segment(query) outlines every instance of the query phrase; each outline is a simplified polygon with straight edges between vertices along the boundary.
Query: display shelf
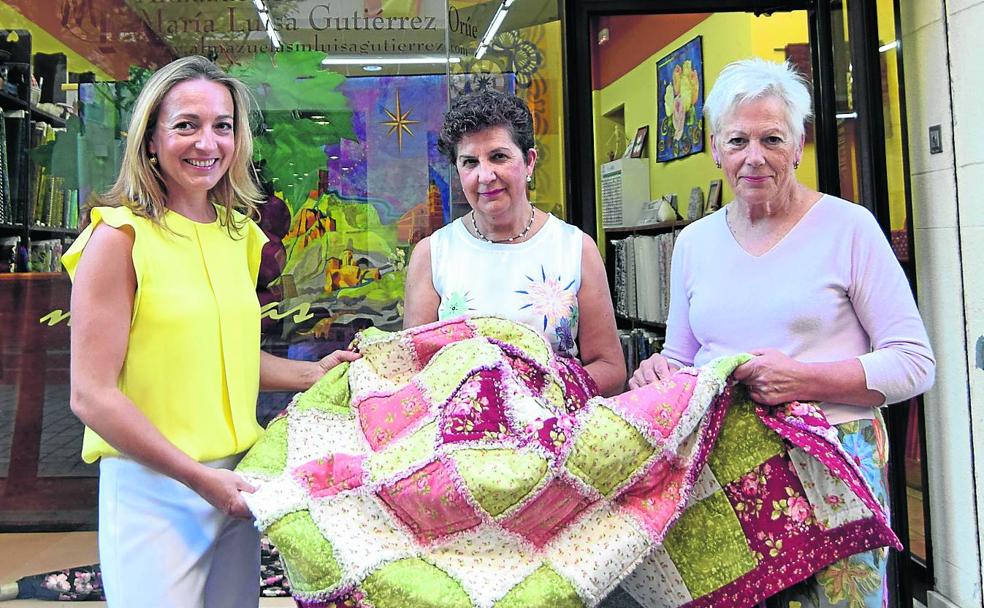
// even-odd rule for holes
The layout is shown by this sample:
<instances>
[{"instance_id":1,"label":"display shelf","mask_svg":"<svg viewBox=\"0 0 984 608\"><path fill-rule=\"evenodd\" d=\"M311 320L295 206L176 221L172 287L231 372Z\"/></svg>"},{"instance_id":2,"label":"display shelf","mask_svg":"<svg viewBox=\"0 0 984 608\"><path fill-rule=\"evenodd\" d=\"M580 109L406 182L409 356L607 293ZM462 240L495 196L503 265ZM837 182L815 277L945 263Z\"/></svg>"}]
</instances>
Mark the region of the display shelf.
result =
<instances>
[{"instance_id":1,"label":"display shelf","mask_svg":"<svg viewBox=\"0 0 984 608\"><path fill-rule=\"evenodd\" d=\"M29 229L33 233L61 234L66 235L77 236L79 232L78 228L58 227L51 227L39 225L34 225Z\"/></svg>"},{"instance_id":2,"label":"display shelf","mask_svg":"<svg viewBox=\"0 0 984 608\"><path fill-rule=\"evenodd\" d=\"M661 222L650 224L621 227L612 227L604 228L606 235L622 234L644 232L668 231L683 227L691 223L696 220L677 220L675 221Z\"/></svg>"},{"instance_id":3,"label":"display shelf","mask_svg":"<svg viewBox=\"0 0 984 608\"><path fill-rule=\"evenodd\" d=\"M617 326L621 328L641 328L650 330L661 333L665 331L666 327L666 323L653 322L631 317L615 314L616 318Z\"/></svg>"},{"instance_id":4,"label":"display shelf","mask_svg":"<svg viewBox=\"0 0 984 608\"><path fill-rule=\"evenodd\" d=\"M11 95L5 92L0 92L0 107L28 110L29 104L25 101L17 97Z\"/></svg>"},{"instance_id":5,"label":"display shelf","mask_svg":"<svg viewBox=\"0 0 984 608\"><path fill-rule=\"evenodd\" d=\"M5 281L34 281L52 279L64 275L64 272L16 272L12 273L0 273L0 282Z\"/></svg>"},{"instance_id":6,"label":"display shelf","mask_svg":"<svg viewBox=\"0 0 984 608\"><path fill-rule=\"evenodd\" d=\"M41 120L50 124L56 128L64 128L66 125L66 120L34 106L30 107L31 118L35 120Z\"/></svg>"}]
</instances>

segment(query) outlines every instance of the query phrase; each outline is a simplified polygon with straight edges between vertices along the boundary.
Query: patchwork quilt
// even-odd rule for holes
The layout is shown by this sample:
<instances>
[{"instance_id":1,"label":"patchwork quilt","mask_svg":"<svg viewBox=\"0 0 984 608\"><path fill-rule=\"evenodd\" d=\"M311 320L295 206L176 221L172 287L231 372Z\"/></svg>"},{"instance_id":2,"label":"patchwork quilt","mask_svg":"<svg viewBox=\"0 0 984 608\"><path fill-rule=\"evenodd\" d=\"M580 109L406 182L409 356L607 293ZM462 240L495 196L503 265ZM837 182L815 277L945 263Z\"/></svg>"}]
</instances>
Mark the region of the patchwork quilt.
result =
<instances>
[{"instance_id":1,"label":"patchwork quilt","mask_svg":"<svg viewBox=\"0 0 984 608\"><path fill-rule=\"evenodd\" d=\"M595 606L619 583L645 607L751 606L838 559L876 547L900 545L852 459L838 445L836 432L813 405L796 403L777 408L758 407L728 377L749 355L721 358L702 368L681 370L669 380L607 399L595 396L594 384L575 360L554 356L547 342L532 328L492 316L440 322L396 333L367 330L355 340L362 359L336 367L311 389L298 395L237 468L259 489L244 496L259 525L279 549L300 607L553 608Z\"/></svg>"}]
</instances>

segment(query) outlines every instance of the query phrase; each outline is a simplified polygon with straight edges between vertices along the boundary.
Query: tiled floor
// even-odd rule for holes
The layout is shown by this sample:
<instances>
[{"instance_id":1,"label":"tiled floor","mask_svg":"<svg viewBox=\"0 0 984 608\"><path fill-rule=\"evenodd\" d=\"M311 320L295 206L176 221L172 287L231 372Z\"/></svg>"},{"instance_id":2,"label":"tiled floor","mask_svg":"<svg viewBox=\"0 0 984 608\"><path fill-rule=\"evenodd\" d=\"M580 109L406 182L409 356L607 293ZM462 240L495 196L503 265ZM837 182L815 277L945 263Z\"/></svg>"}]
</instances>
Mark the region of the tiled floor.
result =
<instances>
[{"instance_id":1,"label":"tiled floor","mask_svg":"<svg viewBox=\"0 0 984 608\"><path fill-rule=\"evenodd\" d=\"M98 466L94 464L87 464L82 461L80 455L84 427L72 412L69 406L69 384L47 384L45 388L45 395L42 425L41 452L38 464L38 477L53 477L64 476L75 477L98 476Z\"/></svg>"},{"instance_id":2,"label":"tiled floor","mask_svg":"<svg viewBox=\"0 0 984 608\"><path fill-rule=\"evenodd\" d=\"M74 566L98 562L95 532L73 532L71 533L14 533L0 534L0 583L10 582L24 576ZM57 608L65 608L72 605L61 602L51 602L31 600L15 600L1 603L4 608ZM259 605L264 608L292 607L296 604L289 598L262 598ZM83 605L87 608L106 607L105 602L87 602Z\"/></svg>"}]
</instances>

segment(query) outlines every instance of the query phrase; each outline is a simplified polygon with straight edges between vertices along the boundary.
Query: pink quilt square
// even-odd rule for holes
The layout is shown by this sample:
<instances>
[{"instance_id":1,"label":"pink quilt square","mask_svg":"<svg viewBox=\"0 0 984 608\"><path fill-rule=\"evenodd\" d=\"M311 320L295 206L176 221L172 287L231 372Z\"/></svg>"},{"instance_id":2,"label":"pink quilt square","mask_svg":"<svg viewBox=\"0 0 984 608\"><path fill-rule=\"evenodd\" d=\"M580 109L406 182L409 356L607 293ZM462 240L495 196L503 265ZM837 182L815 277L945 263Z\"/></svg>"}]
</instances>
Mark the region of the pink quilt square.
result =
<instances>
[{"instance_id":1,"label":"pink quilt square","mask_svg":"<svg viewBox=\"0 0 984 608\"><path fill-rule=\"evenodd\" d=\"M687 468L677 467L666 461L656 461L646 474L623 493L616 501L620 504L644 526L650 534L657 538L662 538L666 531L668 523L675 514L682 497L682 491Z\"/></svg>"},{"instance_id":2,"label":"pink quilt square","mask_svg":"<svg viewBox=\"0 0 984 608\"><path fill-rule=\"evenodd\" d=\"M477 526L482 520L454 483L449 468L440 461L434 461L421 469L391 485L381 489L377 494L414 534L420 543L428 543L445 536Z\"/></svg>"},{"instance_id":3,"label":"pink quilt square","mask_svg":"<svg viewBox=\"0 0 984 608\"><path fill-rule=\"evenodd\" d=\"M665 460L654 462L647 473L618 497L618 503L622 505L628 513L634 516L648 532L657 538L662 538L666 531L667 525L676 513L682 494L684 479L688 469L674 466Z\"/></svg>"},{"instance_id":4,"label":"pink quilt square","mask_svg":"<svg viewBox=\"0 0 984 608\"><path fill-rule=\"evenodd\" d=\"M360 422L364 434L373 450L378 451L394 440L402 436L410 426L428 413L428 399L415 383L411 382L398 391L390 395L367 397L357 404Z\"/></svg>"},{"instance_id":5,"label":"pink quilt square","mask_svg":"<svg viewBox=\"0 0 984 608\"><path fill-rule=\"evenodd\" d=\"M677 373L664 382L652 384L632 390L613 398L613 405L619 410L647 425L653 434L664 438L670 435L688 404L696 385L696 376L684 373Z\"/></svg>"},{"instance_id":6,"label":"pink quilt square","mask_svg":"<svg viewBox=\"0 0 984 608\"><path fill-rule=\"evenodd\" d=\"M292 472L294 479L314 497L324 497L333 496L342 491L360 487L363 483L363 463L366 455L353 455L337 453L325 456L311 461L295 468Z\"/></svg>"},{"instance_id":7,"label":"pink quilt square","mask_svg":"<svg viewBox=\"0 0 984 608\"><path fill-rule=\"evenodd\" d=\"M513 355L506 351L503 352L514 372L535 396L541 396L546 385L547 377L544 371L536 364L529 359L523 356Z\"/></svg>"},{"instance_id":8,"label":"pink quilt square","mask_svg":"<svg viewBox=\"0 0 984 608\"><path fill-rule=\"evenodd\" d=\"M550 360L550 366L560 378L563 384L565 407L569 414L578 411L593 397L599 395L598 387L593 380L575 359L568 357L556 357Z\"/></svg>"},{"instance_id":9,"label":"pink quilt square","mask_svg":"<svg viewBox=\"0 0 984 608\"><path fill-rule=\"evenodd\" d=\"M412 334L412 344L420 366L423 367L441 348L450 343L472 338L475 334L471 327L461 319L441 324L420 332Z\"/></svg>"},{"instance_id":10,"label":"pink quilt square","mask_svg":"<svg viewBox=\"0 0 984 608\"><path fill-rule=\"evenodd\" d=\"M443 407L443 419L441 423L442 436L445 443L484 439L496 440L505 436L509 430L504 408L503 387L503 374L500 369L480 370L471 376L454 392L449 400Z\"/></svg>"},{"instance_id":11,"label":"pink quilt square","mask_svg":"<svg viewBox=\"0 0 984 608\"><path fill-rule=\"evenodd\" d=\"M572 520L592 503L591 499L583 495L569 483L561 479L555 479L546 487L542 493L502 523L503 527L510 531L520 534L539 548L546 544L553 536L569 524Z\"/></svg>"},{"instance_id":12,"label":"pink quilt square","mask_svg":"<svg viewBox=\"0 0 984 608\"><path fill-rule=\"evenodd\" d=\"M746 534L751 550L760 554L760 558L774 557L783 552L789 551L811 538L818 538L821 532L812 507L797 476L791 469L791 465L786 455L776 455L737 480L725 486L724 490Z\"/></svg>"}]
</instances>

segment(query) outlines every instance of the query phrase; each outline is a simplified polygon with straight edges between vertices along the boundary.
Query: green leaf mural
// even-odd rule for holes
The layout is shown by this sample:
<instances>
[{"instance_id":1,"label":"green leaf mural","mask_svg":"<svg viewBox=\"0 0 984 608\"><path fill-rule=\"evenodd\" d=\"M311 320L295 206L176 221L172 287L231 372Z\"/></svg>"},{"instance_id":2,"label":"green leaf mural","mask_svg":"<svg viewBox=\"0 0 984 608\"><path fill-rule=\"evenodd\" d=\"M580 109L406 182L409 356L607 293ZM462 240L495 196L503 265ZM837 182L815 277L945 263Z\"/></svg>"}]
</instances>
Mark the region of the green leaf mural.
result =
<instances>
[{"instance_id":1,"label":"green leaf mural","mask_svg":"<svg viewBox=\"0 0 984 608\"><path fill-rule=\"evenodd\" d=\"M303 204L311 190L317 189L319 169L325 166L324 146L337 143L342 138L356 140L352 122L353 113L346 98L337 88L345 80L344 76L319 69L323 53L311 52L294 52L274 55L256 54L251 63L234 67L230 72L245 82L256 99L263 118L261 128L255 139L255 158L263 164L266 178L272 182L275 189L284 192L286 202L294 212Z\"/></svg>"}]
</instances>

